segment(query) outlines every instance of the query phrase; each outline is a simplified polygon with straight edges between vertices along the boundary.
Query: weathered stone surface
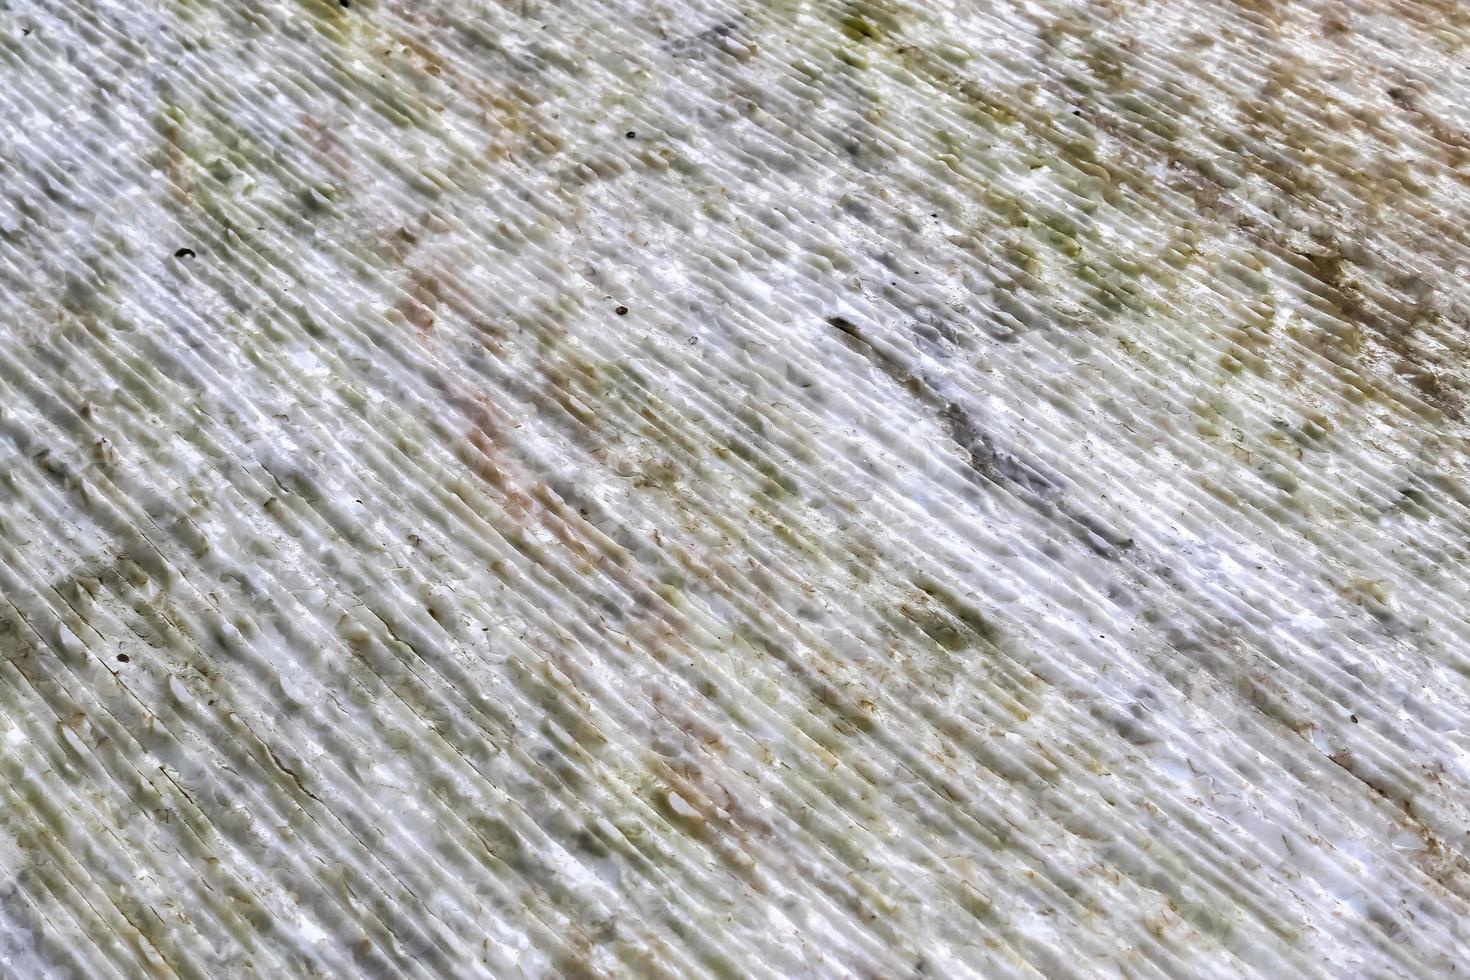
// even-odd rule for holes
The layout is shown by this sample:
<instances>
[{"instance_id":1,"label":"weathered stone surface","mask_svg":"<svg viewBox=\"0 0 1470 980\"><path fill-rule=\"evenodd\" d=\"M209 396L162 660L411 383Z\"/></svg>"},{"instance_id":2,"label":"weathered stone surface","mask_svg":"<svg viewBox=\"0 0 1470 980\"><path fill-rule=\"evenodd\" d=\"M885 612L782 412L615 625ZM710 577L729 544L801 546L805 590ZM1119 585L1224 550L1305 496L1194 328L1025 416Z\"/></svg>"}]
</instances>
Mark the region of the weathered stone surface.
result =
<instances>
[{"instance_id":1,"label":"weathered stone surface","mask_svg":"<svg viewBox=\"0 0 1470 980\"><path fill-rule=\"evenodd\" d=\"M1213 0L1162 2L351 0L19 0L0 4L0 967L5 976L1442 976L1470 968L1470 645L1466 235L1470 222L1470 8L1448 2Z\"/></svg>"}]
</instances>

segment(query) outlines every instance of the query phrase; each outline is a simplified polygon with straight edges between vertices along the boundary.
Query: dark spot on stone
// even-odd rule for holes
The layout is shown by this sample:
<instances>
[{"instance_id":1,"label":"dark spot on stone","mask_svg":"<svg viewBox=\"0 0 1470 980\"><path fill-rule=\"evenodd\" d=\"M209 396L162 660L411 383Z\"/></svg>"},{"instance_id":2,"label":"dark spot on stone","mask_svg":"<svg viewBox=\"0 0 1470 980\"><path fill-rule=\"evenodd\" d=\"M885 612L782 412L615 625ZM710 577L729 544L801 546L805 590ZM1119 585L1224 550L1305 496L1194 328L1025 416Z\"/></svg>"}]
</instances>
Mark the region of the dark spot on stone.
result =
<instances>
[{"instance_id":1,"label":"dark spot on stone","mask_svg":"<svg viewBox=\"0 0 1470 980\"><path fill-rule=\"evenodd\" d=\"M121 663L126 663L130 662L130 658L128 654L119 653L116 657L117 661Z\"/></svg>"},{"instance_id":2,"label":"dark spot on stone","mask_svg":"<svg viewBox=\"0 0 1470 980\"><path fill-rule=\"evenodd\" d=\"M345 9L350 7L350 0L339 0L341 7Z\"/></svg>"},{"instance_id":3,"label":"dark spot on stone","mask_svg":"<svg viewBox=\"0 0 1470 980\"><path fill-rule=\"evenodd\" d=\"M1353 724L1357 724L1359 721L1358 717L1354 714L1350 714L1350 720Z\"/></svg>"},{"instance_id":4,"label":"dark spot on stone","mask_svg":"<svg viewBox=\"0 0 1470 980\"><path fill-rule=\"evenodd\" d=\"M842 30L849 38L855 41L877 40L881 38L881 31L875 23L857 12L852 12L841 21Z\"/></svg>"},{"instance_id":5,"label":"dark spot on stone","mask_svg":"<svg viewBox=\"0 0 1470 980\"><path fill-rule=\"evenodd\" d=\"M174 254L175 258L191 258L196 257L196 253L192 249L185 247L176 250Z\"/></svg>"},{"instance_id":6,"label":"dark spot on stone","mask_svg":"<svg viewBox=\"0 0 1470 980\"><path fill-rule=\"evenodd\" d=\"M630 130L625 133L625 137L628 139L634 139L636 136L636 132Z\"/></svg>"},{"instance_id":7,"label":"dark spot on stone","mask_svg":"<svg viewBox=\"0 0 1470 980\"><path fill-rule=\"evenodd\" d=\"M621 306L616 307L615 312L618 316L625 316L628 312L628 307L619 305Z\"/></svg>"}]
</instances>

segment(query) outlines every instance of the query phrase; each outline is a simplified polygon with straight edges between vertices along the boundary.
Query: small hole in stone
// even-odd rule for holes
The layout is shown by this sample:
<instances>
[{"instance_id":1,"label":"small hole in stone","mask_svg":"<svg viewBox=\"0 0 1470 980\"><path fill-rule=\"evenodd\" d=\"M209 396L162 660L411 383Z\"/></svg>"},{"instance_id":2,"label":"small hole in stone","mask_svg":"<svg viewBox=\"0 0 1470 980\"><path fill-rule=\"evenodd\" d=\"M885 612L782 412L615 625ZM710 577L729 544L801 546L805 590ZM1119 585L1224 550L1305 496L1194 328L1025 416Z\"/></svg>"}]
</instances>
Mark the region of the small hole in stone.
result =
<instances>
[{"instance_id":1,"label":"small hole in stone","mask_svg":"<svg viewBox=\"0 0 1470 980\"><path fill-rule=\"evenodd\" d=\"M130 662L130 657L126 654L121 654L121 653L116 656L117 661L121 663L126 663Z\"/></svg>"},{"instance_id":2,"label":"small hole in stone","mask_svg":"<svg viewBox=\"0 0 1470 980\"><path fill-rule=\"evenodd\" d=\"M196 256L196 253L192 249L185 247L177 249L174 255L177 258L192 258Z\"/></svg>"},{"instance_id":3,"label":"small hole in stone","mask_svg":"<svg viewBox=\"0 0 1470 980\"><path fill-rule=\"evenodd\" d=\"M628 312L628 307L619 305L621 306L616 307L615 312L618 316L625 316Z\"/></svg>"},{"instance_id":4,"label":"small hole in stone","mask_svg":"<svg viewBox=\"0 0 1470 980\"><path fill-rule=\"evenodd\" d=\"M635 131L627 131L624 136L628 139L633 139L637 136Z\"/></svg>"}]
</instances>

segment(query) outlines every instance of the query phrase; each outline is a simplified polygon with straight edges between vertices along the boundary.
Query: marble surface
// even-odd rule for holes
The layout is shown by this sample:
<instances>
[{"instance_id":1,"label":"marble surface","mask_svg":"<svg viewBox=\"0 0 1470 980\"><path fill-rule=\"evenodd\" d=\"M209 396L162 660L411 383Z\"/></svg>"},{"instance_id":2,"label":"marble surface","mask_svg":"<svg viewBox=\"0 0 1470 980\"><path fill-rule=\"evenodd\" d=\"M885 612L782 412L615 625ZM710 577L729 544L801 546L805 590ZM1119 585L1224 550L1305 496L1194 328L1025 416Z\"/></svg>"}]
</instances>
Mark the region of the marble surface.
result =
<instances>
[{"instance_id":1,"label":"marble surface","mask_svg":"<svg viewBox=\"0 0 1470 980\"><path fill-rule=\"evenodd\" d=\"M1470 496L1466 476L1470 7L1446 1L584 0L11 0L0 8L0 974L17 977L1027 977L1453 977L1470 969Z\"/></svg>"}]
</instances>

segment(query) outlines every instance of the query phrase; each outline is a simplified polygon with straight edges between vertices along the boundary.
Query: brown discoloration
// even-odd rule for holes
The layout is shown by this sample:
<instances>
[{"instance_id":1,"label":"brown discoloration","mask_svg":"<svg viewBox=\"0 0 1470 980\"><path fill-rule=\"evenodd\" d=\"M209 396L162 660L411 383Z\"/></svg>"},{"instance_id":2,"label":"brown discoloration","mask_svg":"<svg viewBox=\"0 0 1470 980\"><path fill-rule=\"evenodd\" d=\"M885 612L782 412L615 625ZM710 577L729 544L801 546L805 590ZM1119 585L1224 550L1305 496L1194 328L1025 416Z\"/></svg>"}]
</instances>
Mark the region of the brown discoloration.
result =
<instances>
[{"instance_id":1,"label":"brown discoloration","mask_svg":"<svg viewBox=\"0 0 1470 980\"><path fill-rule=\"evenodd\" d=\"M309 144L316 150L327 163L331 173L339 180L347 180L352 175L353 163L347 156L331 125L309 113L301 113L298 118L301 125L307 132Z\"/></svg>"},{"instance_id":2,"label":"brown discoloration","mask_svg":"<svg viewBox=\"0 0 1470 980\"><path fill-rule=\"evenodd\" d=\"M1076 167L1096 167L1109 179L1104 198L1126 215L1156 199L1182 192L1209 232L1233 225L1254 248L1299 270L1307 279L1315 316L1338 325L1308 340L1312 350L1353 361L1357 387L1457 420L1463 413L1462 358L1444 353L1438 338L1461 328L1449 298L1413 285L1414 274L1364 246L1379 236L1392 237L1415 254L1436 255L1443 264L1460 261L1446 248L1462 238L1454 222L1418 204L1423 191L1412 175L1385 157L1368 161L1368 174L1338 173L1333 132L1305 125L1301 115L1328 98L1328 111L1366 132L1377 145L1389 151L1399 142L1386 120L1336 101L1319 76L1326 68L1281 56L1266 67L1264 88L1240 104L1245 117L1237 127L1191 93L1147 93L1169 113L1120 113L1107 102L1130 90L1134 56L1126 39L1115 44L1091 15L1041 24L1037 37L1053 57L1069 37L1077 42L1094 79L1077 113L1114 140L1112 163L1098 158L1092 148L1063 133L1049 113L1035 109L1013 92L981 88L924 48L897 43L892 50L897 60L980 112L995 126L1018 125ZM1434 140L1450 173L1461 179L1467 138L1422 112L1411 86L1391 86L1393 104ZM1271 207L1283 220L1263 222L1241 206L1240 176L1263 179L1281 195ZM1258 354L1252 369L1267 374L1282 359L1281 374L1292 376L1299 353L1288 343ZM1278 3L1244 3L1248 18L1259 27L1275 31L1288 9ZM1128 290L1100 283L1095 313L1110 318L1128 306ZM1343 217L1332 193L1335 180L1361 184L1359 213ZM1175 145L1174 135L1186 124L1194 139L1222 148L1227 155L1205 158ZM1393 208L1414 221L1383 223L1379 218ZM1169 169L1162 185L1146 172L1160 162ZM1034 226L1033 203L1016 212ZM1057 99L1072 102L1079 94L1055 88ZM1315 228L1306 242L1288 228ZM1063 249L1075 247L1072 237L1057 239Z\"/></svg>"},{"instance_id":3,"label":"brown discoloration","mask_svg":"<svg viewBox=\"0 0 1470 980\"><path fill-rule=\"evenodd\" d=\"M1470 175L1462 174L1466 164L1470 162L1470 134L1445 122L1421 107L1417 93L1407 85L1395 85L1386 89L1386 94L1392 103L1442 146L1444 161L1453 173L1461 176L1462 181L1470 180Z\"/></svg>"},{"instance_id":4,"label":"brown discoloration","mask_svg":"<svg viewBox=\"0 0 1470 980\"><path fill-rule=\"evenodd\" d=\"M412 326L422 333L426 333L433 327L440 300L441 281L435 273L422 269L417 269L411 272L405 288L407 295L398 302L396 308Z\"/></svg>"},{"instance_id":5,"label":"brown discoloration","mask_svg":"<svg viewBox=\"0 0 1470 980\"><path fill-rule=\"evenodd\" d=\"M465 440L471 452L464 453L461 458L475 474L499 491L506 504L507 512L514 523L525 524L535 508L535 502L516 474L514 465L507 451L510 444L500 427L487 427L483 424L466 432ZM486 409L488 418L494 409Z\"/></svg>"},{"instance_id":6,"label":"brown discoloration","mask_svg":"<svg viewBox=\"0 0 1470 980\"><path fill-rule=\"evenodd\" d=\"M1414 862L1423 872L1448 892L1470 902L1470 858L1459 848L1447 845L1416 815L1412 796L1406 795L1403 785L1385 781L1374 776L1358 762L1350 750L1344 749L1327 755L1328 759L1358 782L1372 794L1393 806L1395 815L1405 829L1424 841L1424 849L1415 853ZM1428 773L1431 782L1438 781L1438 774L1432 771Z\"/></svg>"},{"instance_id":7,"label":"brown discoloration","mask_svg":"<svg viewBox=\"0 0 1470 980\"><path fill-rule=\"evenodd\" d=\"M161 112L155 125L161 137L161 143L152 158L152 163L164 173L170 197L176 206L185 207L192 203L192 184L188 156L182 146L183 128L176 109L170 107Z\"/></svg>"}]
</instances>

